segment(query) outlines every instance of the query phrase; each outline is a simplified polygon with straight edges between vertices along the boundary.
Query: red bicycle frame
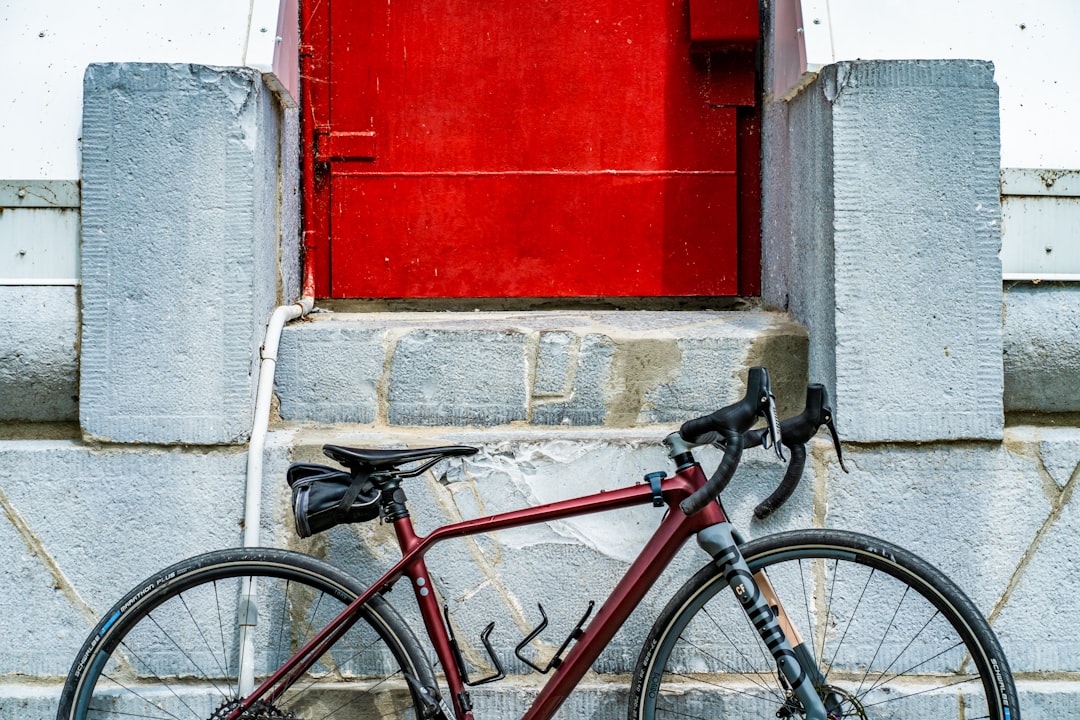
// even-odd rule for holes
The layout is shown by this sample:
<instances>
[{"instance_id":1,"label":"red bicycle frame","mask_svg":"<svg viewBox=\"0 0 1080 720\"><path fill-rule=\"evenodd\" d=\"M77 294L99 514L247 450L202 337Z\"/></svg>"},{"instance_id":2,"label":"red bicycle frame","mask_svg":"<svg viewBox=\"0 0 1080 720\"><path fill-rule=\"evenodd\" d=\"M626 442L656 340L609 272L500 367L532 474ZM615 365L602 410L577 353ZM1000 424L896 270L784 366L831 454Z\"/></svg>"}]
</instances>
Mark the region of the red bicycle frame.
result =
<instances>
[{"instance_id":1,"label":"red bicycle frame","mask_svg":"<svg viewBox=\"0 0 1080 720\"><path fill-rule=\"evenodd\" d=\"M424 538L416 534L408 515L393 522L403 557L235 708L228 718L233 719L261 699L273 703L360 618L361 609L375 593L386 591L404 576L410 579L428 635L443 669L457 720L473 720L472 712L461 704L465 689L424 558L427 552L438 542L504 529L651 503L655 496L650 484L639 485L442 526ZM727 521L720 504L712 503L694 515L686 516L677 505L706 482L699 464L692 463L661 482L661 492L668 510L657 529L558 667L550 681L543 688L521 720L542 720L552 717L673 558L687 539L704 528Z\"/></svg>"}]
</instances>

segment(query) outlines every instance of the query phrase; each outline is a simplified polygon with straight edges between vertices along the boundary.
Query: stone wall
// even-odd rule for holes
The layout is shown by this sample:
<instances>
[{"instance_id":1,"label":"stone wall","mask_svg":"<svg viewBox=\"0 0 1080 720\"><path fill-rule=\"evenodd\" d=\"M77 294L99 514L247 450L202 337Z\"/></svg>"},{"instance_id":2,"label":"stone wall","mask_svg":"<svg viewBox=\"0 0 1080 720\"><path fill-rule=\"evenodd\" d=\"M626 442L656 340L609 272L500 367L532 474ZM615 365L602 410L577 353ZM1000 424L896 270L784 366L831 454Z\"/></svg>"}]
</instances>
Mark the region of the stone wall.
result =
<instances>
[{"instance_id":1,"label":"stone wall","mask_svg":"<svg viewBox=\"0 0 1080 720\"><path fill-rule=\"evenodd\" d=\"M765 451L748 452L744 466L724 498L728 513L749 538L801 527L837 527L885 537L920 554L950 575L991 619L1020 681L1025 718L1044 718L1076 701L1077 686L1060 680L1080 671L1080 618L1072 598L1080 587L1069 561L1080 522L1073 496L1080 453L1080 430L1015 426L1006 430L1005 441L846 446L850 474L841 473L828 440L815 441L805 479L789 503L765 522L752 519L752 509L777 483L784 467ZM128 587L168 563L200 551L239 543L244 457L243 452L96 450L71 441L6 441L0 448L5 523L0 524L0 549L10 560L11 579L0 596L0 605L13 621L0 660L0 675L8 679L0 718L47 718L58 687L40 682L61 677L95 619ZM263 542L328 558L371 582L395 555L392 533L379 522L340 528L303 541L292 530L284 469L289 460L319 460L323 442L377 446L465 443L482 449L475 457L443 464L408 484L418 530L426 533L441 523L626 485L653 471L671 469L659 441L668 428L550 430L318 426L271 433L265 479ZM430 555L434 578L450 608L467 655L483 658L478 636L488 621L498 623L492 641L514 678L476 691L478 705L502 717L517 717L537 683L512 656L513 647L536 622L536 602L543 602L555 628L572 625L589 601L604 598L659 520L661 511L648 507L565 521L463 541L450 541ZM570 708L593 708L584 717L620 718L624 693L621 676L631 669L646 631L671 591L706 560L698 548L689 545L597 663L598 676L571 700ZM419 622L408 593L393 593L388 597L407 619ZM714 450L699 453L708 470L719 458Z\"/></svg>"},{"instance_id":2,"label":"stone wall","mask_svg":"<svg viewBox=\"0 0 1080 720\"><path fill-rule=\"evenodd\" d=\"M263 501L263 542L324 556L370 581L394 554L387 528L375 522L300 541L291 526L283 471L291 460L320 460L321 443L393 447L465 442L481 448L477 456L439 466L409 487L421 533L449 520L626 485L669 465L658 443L681 419L737 398L746 366L767 363L790 413L807 378L835 388L850 475L840 472L827 440L815 441L804 481L789 503L765 523L751 520L751 508L778 482L783 466L763 452L750 452L724 504L748 537L795 527L842 527L885 537L923 555L956 579L992 621L1020 680L1025 718L1056 718L1075 708L1080 690L1080 622L1071 600L1080 590L1071 559L1080 522L1073 497L1080 456L1080 429L1002 423L1002 407L1066 423L1079 391L1071 381L1073 294L1069 287L1015 287L1002 298L994 251L994 212L983 172L996 176L985 117L953 133L949 103L996 118L989 67L977 62L835 66L788 99L772 99L766 108L765 299L778 309L733 313L501 313L378 315L323 314L285 331L278 377L279 414L268 444ZM295 140L295 113L276 106L257 76L245 71L179 66L107 65L88 72L87 276L83 296L81 431L67 438L23 422L0 437L0 550L11 575L0 591L7 643L0 644L0 719L50 719L67 666L92 624L126 588L171 561L208 549L239 544L253 370L268 309L298 289L294 153L276 149ZM659 518L649 507L447 545L438 555L438 581L471 655L484 623L496 620L495 647L509 660L512 647L535 622L535 602L543 601L555 627L574 623L589 599L601 599ZM5 288L1 298L40 308L40 323L7 322L0 332L0 358L12 369L11 349L59 357L36 416L0 419L72 420L75 401L50 405L76 386L74 297ZM689 546L598 663L599 673L569 701L563 717L623 717L626 676L658 605L705 558ZM517 674L475 695L484 717L516 717L537 686L534 677ZM0 392L9 406L37 409L31 374L0 373ZM136 161L137 141L125 134L149 133L166 147ZM933 164L935 146L962 171L951 174ZM167 182L154 174L196 159L206 168L182 168ZM879 144L888 151L864 167L853 160ZM416 618L406 593L390 596L408 618ZM909 148L922 178L903 174ZM183 118L174 122L147 120L166 110ZM143 93L154 86L168 98L152 103ZM569 577L570 590L553 594L550 586ZM708 449L700 455L709 470L719 457Z\"/></svg>"}]
</instances>

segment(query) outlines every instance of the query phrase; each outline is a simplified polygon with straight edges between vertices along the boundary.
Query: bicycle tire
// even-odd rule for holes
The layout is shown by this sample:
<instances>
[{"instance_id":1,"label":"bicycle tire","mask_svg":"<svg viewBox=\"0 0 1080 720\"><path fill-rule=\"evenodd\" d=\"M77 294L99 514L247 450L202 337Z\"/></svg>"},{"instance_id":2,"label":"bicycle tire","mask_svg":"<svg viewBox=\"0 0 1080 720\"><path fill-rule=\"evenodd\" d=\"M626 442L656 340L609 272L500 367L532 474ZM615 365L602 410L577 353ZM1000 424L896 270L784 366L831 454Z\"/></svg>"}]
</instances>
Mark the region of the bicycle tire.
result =
<instances>
[{"instance_id":1,"label":"bicycle tire","mask_svg":"<svg viewBox=\"0 0 1080 720\"><path fill-rule=\"evenodd\" d=\"M826 681L818 695L831 697L830 718L946 718L1020 720L1015 685L1001 647L984 617L952 581L917 556L894 545L848 531L806 530L778 534L743 544L741 550L753 573L764 568L777 596L805 642ZM711 563L686 582L662 612L646 640L633 675L629 712L630 720L697 717L764 718L804 718L799 702L790 699L778 676L776 666L716 565Z\"/></svg>"},{"instance_id":2,"label":"bicycle tire","mask_svg":"<svg viewBox=\"0 0 1080 720\"><path fill-rule=\"evenodd\" d=\"M245 578L255 578L258 613L254 634L256 686L364 590L354 578L315 558L284 550L257 548L220 550L183 561L148 578L112 607L96 626L75 659L61 695L57 720L97 720L105 718L151 718L219 720L238 702L239 631L237 621ZM422 715L413 681L433 692L436 688L433 671L413 632L384 598L377 594L365 605L360 620L271 706L258 706L258 711L243 718L399 718Z\"/></svg>"}]
</instances>

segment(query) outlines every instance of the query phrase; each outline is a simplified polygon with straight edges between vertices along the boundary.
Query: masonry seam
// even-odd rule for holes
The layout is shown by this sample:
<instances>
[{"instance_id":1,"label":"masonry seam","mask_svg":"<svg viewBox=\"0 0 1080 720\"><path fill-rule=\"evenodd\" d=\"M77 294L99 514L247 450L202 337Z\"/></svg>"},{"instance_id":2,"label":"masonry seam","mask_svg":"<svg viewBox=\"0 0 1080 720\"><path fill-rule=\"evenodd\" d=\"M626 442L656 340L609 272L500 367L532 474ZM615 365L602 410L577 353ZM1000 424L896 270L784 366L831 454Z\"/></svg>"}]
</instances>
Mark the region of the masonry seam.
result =
<instances>
[{"instance_id":1,"label":"masonry seam","mask_svg":"<svg viewBox=\"0 0 1080 720\"><path fill-rule=\"evenodd\" d=\"M87 622L91 626L97 622L97 613L81 597L37 536L33 532L29 525L15 509L5 494L0 489L0 505L4 513L26 545L30 553L39 560L53 578L54 586L61 591L75 609Z\"/></svg>"},{"instance_id":2,"label":"masonry seam","mask_svg":"<svg viewBox=\"0 0 1080 720\"><path fill-rule=\"evenodd\" d=\"M1051 503L1050 511L1014 570L1000 598L986 619L992 624L1003 610L1017 587L1028 566L1032 561L1045 537L1055 524L1070 501L1080 470L1080 465L1073 472L1069 480ZM1042 472L1049 474L1041 457L1039 461Z\"/></svg>"}]
</instances>

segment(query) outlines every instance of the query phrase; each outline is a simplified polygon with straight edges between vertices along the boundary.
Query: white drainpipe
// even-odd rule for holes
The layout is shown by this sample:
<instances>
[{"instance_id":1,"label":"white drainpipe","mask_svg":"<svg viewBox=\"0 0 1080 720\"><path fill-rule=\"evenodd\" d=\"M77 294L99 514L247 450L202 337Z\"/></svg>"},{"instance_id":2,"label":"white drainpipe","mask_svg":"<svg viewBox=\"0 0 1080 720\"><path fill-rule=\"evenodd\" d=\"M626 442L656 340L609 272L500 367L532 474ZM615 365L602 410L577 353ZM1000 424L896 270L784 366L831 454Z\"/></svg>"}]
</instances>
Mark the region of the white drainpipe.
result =
<instances>
[{"instance_id":1,"label":"white drainpipe","mask_svg":"<svg viewBox=\"0 0 1080 720\"><path fill-rule=\"evenodd\" d=\"M263 455L269 421L279 341L284 326L287 322L309 314L314 304L313 297L305 297L292 304L277 307L270 317L260 353L261 363L257 387L253 424L248 448L244 524L244 547L254 547L259 545L261 509Z\"/></svg>"},{"instance_id":2,"label":"white drainpipe","mask_svg":"<svg viewBox=\"0 0 1080 720\"><path fill-rule=\"evenodd\" d=\"M257 547L260 541L261 506L264 446L268 429L279 341L284 325L311 312L314 302L313 297L307 295L295 303L277 307L270 316L260 354L261 362L257 385L254 415L247 456L247 460L243 547ZM254 690L254 638L258 617L256 598L256 584L246 577L243 582L240 616L240 644L239 694L242 699Z\"/></svg>"}]
</instances>

